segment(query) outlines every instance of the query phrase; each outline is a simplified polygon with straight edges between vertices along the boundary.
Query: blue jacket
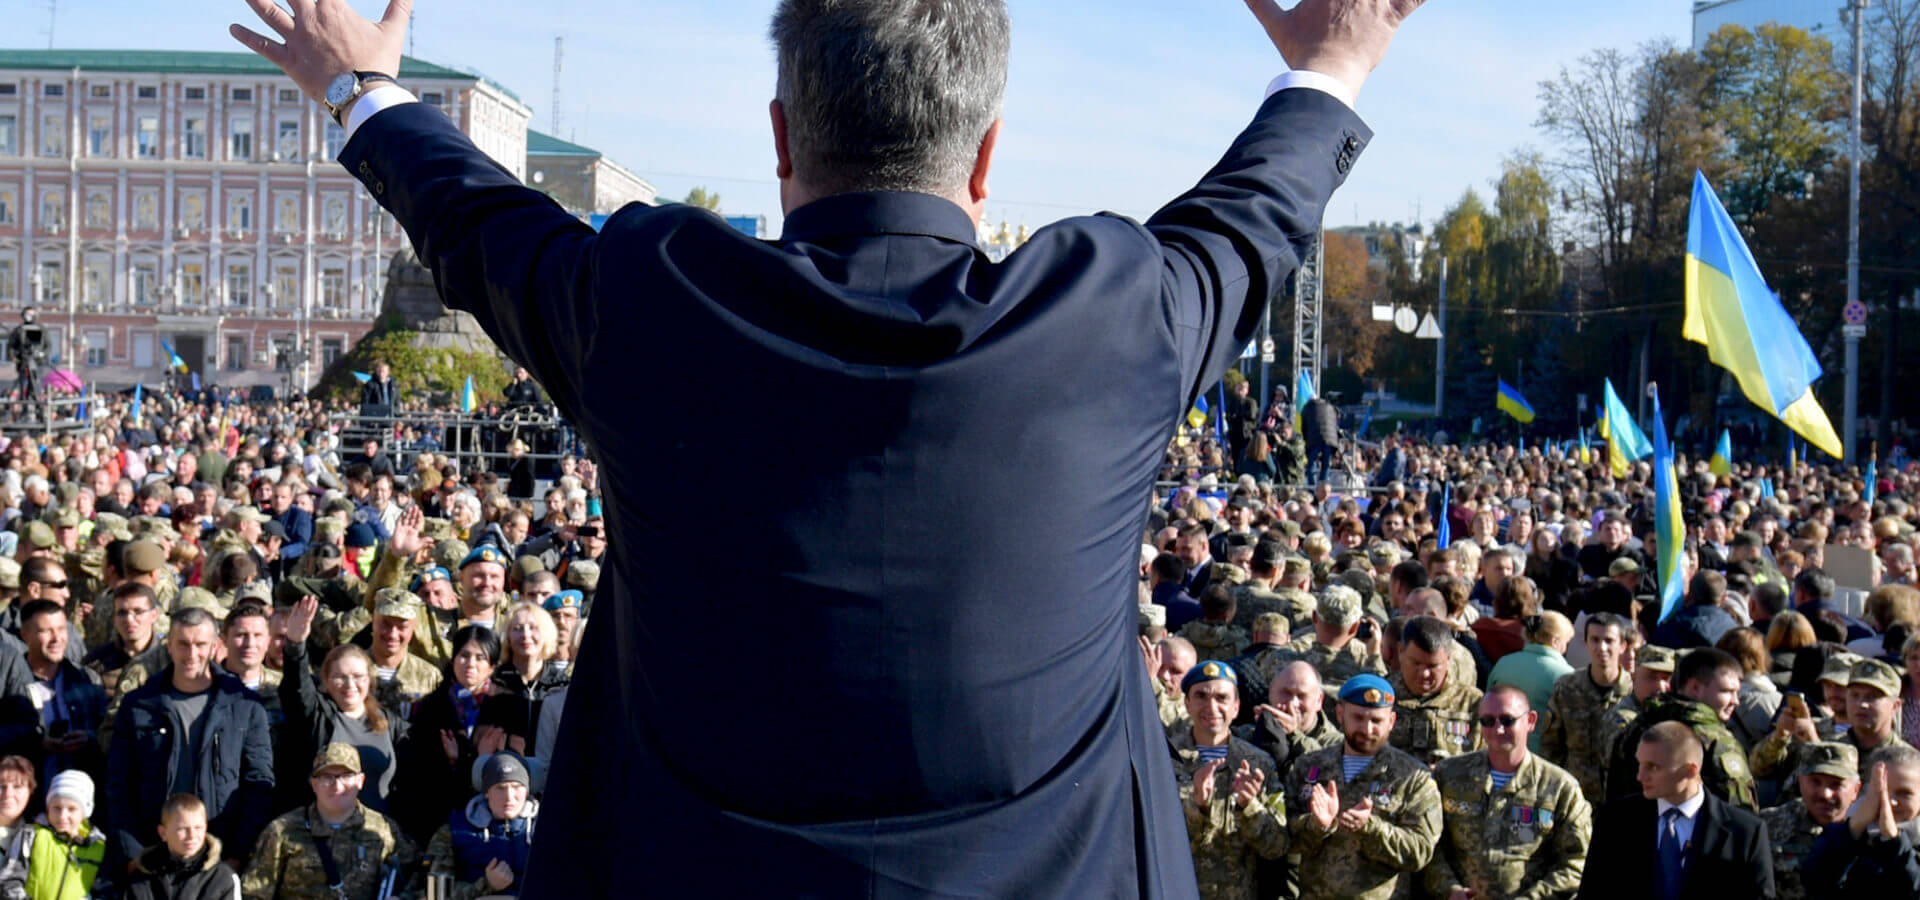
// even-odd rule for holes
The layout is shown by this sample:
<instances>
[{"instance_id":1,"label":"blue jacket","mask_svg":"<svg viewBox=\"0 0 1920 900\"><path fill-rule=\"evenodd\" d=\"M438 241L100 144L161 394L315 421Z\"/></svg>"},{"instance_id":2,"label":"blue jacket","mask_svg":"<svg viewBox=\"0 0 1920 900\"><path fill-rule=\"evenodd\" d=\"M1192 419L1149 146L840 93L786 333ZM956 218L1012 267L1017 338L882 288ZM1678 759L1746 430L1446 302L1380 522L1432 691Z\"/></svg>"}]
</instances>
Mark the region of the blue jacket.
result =
<instances>
[{"instance_id":1,"label":"blue jacket","mask_svg":"<svg viewBox=\"0 0 1920 900\"><path fill-rule=\"evenodd\" d=\"M527 367L609 468L604 510L613 546L557 743L542 837L534 846L526 897L625 897L633 886L579 860L618 860L661 896L802 896L1191 897L1197 888L1171 763L1135 645L1139 544L1146 504L1178 416L1237 359L1318 231L1326 203L1370 136L1353 111L1328 94L1294 88L1271 96L1210 174L1143 224L1108 214L1048 225L1000 263L976 247L976 224L954 202L922 192L854 192L825 197L789 212L781 241L758 242L696 206L625 207L596 232L485 155L438 109L413 103L378 111L356 130L338 158L403 225L448 306L470 312L507 355ZM721 606L784 637L744 659L714 668L704 647L685 641ZM767 733L802 736L771 757L755 742L714 741L681 726L718 708L753 708ZM1009 518L1010 509L1045 509L1045 541ZM738 472L764 470L768 447L780 447L782 478L738 479ZM701 691L676 690L689 671L701 671Z\"/></svg>"},{"instance_id":2,"label":"blue jacket","mask_svg":"<svg viewBox=\"0 0 1920 900\"><path fill-rule=\"evenodd\" d=\"M192 753L198 760L193 792L207 804L210 831L238 853L246 853L270 818L273 786L273 756L265 708L239 680L217 667L204 717L203 743L191 747L181 740L182 722L165 700L172 686L173 668L169 667L123 698L115 718L104 796L111 843L109 871L118 871L155 837L160 811L175 776L177 753Z\"/></svg>"},{"instance_id":3,"label":"blue jacket","mask_svg":"<svg viewBox=\"0 0 1920 900\"><path fill-rule=\"evenodd\" d=\"M281 558L291 561L303 555L313 538L314 526L312 514L297 506L289 506L285 513L274 517L286 531L288 536L280 551Z\"/></svg>"},{"instance_id":4,"label":"blue jacket","mask_svg":"<svg viewBox=\"0 0 1920 900\"><path fill-rule=\"evenodd\" d=\"M1651 642L1657 645L1674 649L1686 649L1715 646L1721 637L1739 625L1729 613L1716 606L1682 606L1657 628L1651 638Z\"/></svg>"}]
</instances>

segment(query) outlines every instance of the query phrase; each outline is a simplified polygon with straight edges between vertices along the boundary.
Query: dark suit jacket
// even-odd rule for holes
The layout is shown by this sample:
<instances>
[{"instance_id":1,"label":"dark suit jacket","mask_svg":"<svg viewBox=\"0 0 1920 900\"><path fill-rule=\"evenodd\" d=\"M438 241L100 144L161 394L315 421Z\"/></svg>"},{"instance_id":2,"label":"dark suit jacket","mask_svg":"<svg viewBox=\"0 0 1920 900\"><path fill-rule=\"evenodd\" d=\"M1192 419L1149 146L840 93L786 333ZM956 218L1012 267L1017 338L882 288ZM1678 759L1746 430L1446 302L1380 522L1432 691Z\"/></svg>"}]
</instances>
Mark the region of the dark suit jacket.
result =
<instances>
[{"instance_id":1,"label":"dark suit jacket","mask_svg":"<svg viewBox=\"0 0 1920 900\"><path fill-rule=\"evenodd\" d=\"M833 195L790 212L781 241L754 241L696 206L625 207L597 233L478 151L438 109L414 103L380 111L357 130L339 158L401 222L449 305L471 312L510 357L529 368L604 465L610 552L559 740L524 898L625 896L633 886L582 860L618 860L660 896L995 897L1193 896L1196 883L1170 760L1135 644L1138 555L1150 489L1177 419L1240 353L1319 228L1324 206L1369 136L1359 118L1331 95L1297 88L1274 95L1205 180L1143 224L1106 214L1049 225L1000 264L975 246L975 225L955 203L923 193L868 192ZM719 607L784 637L719 667L700 640ZM781 745L709 739L714 715L748 715ZM1045 503L1045 535L1009 524L1007 510ZM779 477L741 479L778 447Z\"/></svg>"},{"instance_id":2,"label":"dark suit jacket","mask_svg":"<svg viewBox=\"0 0 1920 900\"><path fill-rule=\"evenodd\" d=\"M1756 816L1731 805L1708 792L1696 820L1692 838L1686 850L1682 896L1734 900L1774 897L1771 843L1764 823ZM1618 897L1647 900L1655 895L1658 803L1641 795L1613 800L1596 815L1578 900L1611 900Z\"/></svg>"}]
</instances>

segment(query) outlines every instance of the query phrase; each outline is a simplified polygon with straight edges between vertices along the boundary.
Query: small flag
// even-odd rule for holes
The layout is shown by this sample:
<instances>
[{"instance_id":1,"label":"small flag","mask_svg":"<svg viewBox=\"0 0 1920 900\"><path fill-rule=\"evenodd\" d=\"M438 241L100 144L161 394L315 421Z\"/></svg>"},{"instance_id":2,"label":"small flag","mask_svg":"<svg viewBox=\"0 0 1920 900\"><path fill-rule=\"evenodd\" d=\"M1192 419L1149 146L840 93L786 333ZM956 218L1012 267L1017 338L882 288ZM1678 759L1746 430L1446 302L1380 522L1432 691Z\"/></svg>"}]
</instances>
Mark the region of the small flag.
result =
<instances>
[{"instance_id":1,"label":"small flag","mask_svg":"<svg viewBox=\"0 0 1920 900\"><path fill-rule=\"evenodd\" d=\"M1663 622L1679 607L1684 591L1684 526L1674 466L1674 453L1668 441L1656 390L1652 397L1654 443L1653 466L1654 471L1657 550L1656 568L1661 606L1659 621Z\"/></svg>"},{"instance_id":2,"label":"small flag","mask_svg":"<svg viewBox=\"0 0 1920 900\"><path fill-rule=\"evenodd\" d=\"M1535 420L1535 412L1518 390L1501 379L1498 383L1496 404L1498 409L1506 413L1522 424L1529 424Z\"/></svg>"},{"instance_id":3,"label":"small flag","mask_svg":"<svg viewBox=\"0 0 1920 900\"><path fill-rule=\"evenodd\" d=\"M1579 461L1582 466L1592 465L1592 456L1588 436L1583 426L1579 433Z\"/></svg>"},{"instance_id":4,"label":"small flag","mask_svg":"<svg viewBox=\"0 0 1920 900\"><path fill-rule=\"evenodd\" d=\"M1626 477L1631 462L1652 455L1653 449L1646 437L1634 423L1632 418L1608 379L1604 383L1605 416L1601 421L1601 435L1608 440L1608 454L1611 469L1615 478Z\"/></svg>"},{"instance_id":5,"label":"small flag","mask_svg":"<svg viewBox=\"0 0 1920 900\"><path fill-rule=\"evenodd\" d=\"M466 377L461 403L463 412L469 414L473 413L477 407L475 389L473 378L470 374Z\"/></svg>"},{"instance_id":6,"label":"small flag","mask_svg":"<svg viewBox=\"0 0 1920 900\"><path fill-rule=\"evenodd\" d=\"M1730 431L1723 429L1715 450L1709 462L1710 471L1715 475L1724 477L1732 475Z\"/></svg>"},{"instance_id":7,"label":"small flag","mask_svg":"<svg viewBox=\"0 0 1920 900\"><path fill-rule=\"evenodd\" d=\"M189 368L184 360L163 338L158 341L163 350L168 354L170 361L170 365L176 370L182 373L188 372Z\"/></svg>"},{"instance_id":8,"label":"small flag","mask_svg":"<svg viewBox=\"0 0 1920 900\"><path fill-rule=\"evenodd\" d=\"M1876 443L1866 469L1863 498L1870 507L1877 499L1877 445Z\"/></svg>"},{"instance_id":9,"label":"small flag","mask_svg":"<svg viewBox=\"0 0 1920 900\"><path fill-rule=\"evenodd\" d=\"M1369 401L1364 413L1363 419L1359 428L1355 434L1356 438L1364 439L1370 425L1371 419L1373 416L1375 407L1373 403Z\"/></svg>"},{"instance_id":10,"label":"small flag","mask_svg":"<svg viewBox=\"0 0 1920 900\"><path fill-rule=\"evenodd\" d=\"M352 377L359 383L364 384L372 381L372 376L368 373L362 371L355 370L351 371Z\"/></svg>"},{"instance_id":11,"label":"small flag","mask_svg":"<svg viewBox=\"0 0 1920 900\"><path fill-rule=\"evenodd\" d=\"M1209 415L1209 404L1204 394L1197 398L1187 417L1187 421L1190 427L1197 429L1204 427Z\"/></svg>"},{"instance_id":12,"label":"small flag","mask_svg":"<svg viewBox=\"0 0 1920 900\"><path fill-rule=\"evenodd\" d=\"M1310 373L1304 370L1298 375L1294 400L1294 423L1297 431L1302 428L1302 416L1304 408L1316 395L1313 380Z\"/></svg>"},{"instance_id":13,"label":"small flag","mask_svg":"<svg viewBox=\"0 0 1920 900\"><path fill-rule=\"evenodd\" d=\"M140 383L136 383L131 406L131 419L134 424L138 425L141 418L143 403L143 385Z\"/></svg>"},{"instance_id":14,"label":"small flag","mask_svg":"<svg viewBox=\"0 0 1920 900\"><path fill-rule=\"evenodd\" d=\"M1450 483L1445 483L1443 487L1443 493L1437 529L1437 545L1441 550L1450 546Z\"/></svg>"}]
</instances>

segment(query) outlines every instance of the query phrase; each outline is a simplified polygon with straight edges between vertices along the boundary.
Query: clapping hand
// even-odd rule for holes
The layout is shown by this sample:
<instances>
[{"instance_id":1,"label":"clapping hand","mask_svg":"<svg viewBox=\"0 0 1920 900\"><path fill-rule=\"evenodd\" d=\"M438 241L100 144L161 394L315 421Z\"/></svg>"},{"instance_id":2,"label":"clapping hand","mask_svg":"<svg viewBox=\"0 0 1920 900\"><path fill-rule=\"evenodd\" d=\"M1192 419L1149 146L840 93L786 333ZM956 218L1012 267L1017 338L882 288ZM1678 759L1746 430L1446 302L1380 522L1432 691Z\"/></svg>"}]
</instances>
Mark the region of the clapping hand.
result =
<instances>
[{"instance_id":1,"label":"clapping hand","mask_svg":"<svg viewBox=\"0 0 1920 900\"><path fill-rule=\"evenodd\" d=\"M1194 806L1203 811L1209 808L1215 795L1216 775L1224 761L1215 760L1206 763L1197 770L1193 777L1192 798Z\"/></svg>"},{"instance_id":2,"label":"clapping hand","mask_svg":"<svg viewBox=\"0 0 1920 900\"><path fill-rule=\"evenodd\" d=\"M1328 783L1324 785L1316 784L1311 788L1309 800L1309 813L1317 825L1324 831L1332 831L1339 815L1339 799L1336 784Z\"/></svg>"},{"instance_id":3,"label":"clapping hand","mask_svg":"<svg viewBox=\"0 0 1920 900\"><path fill-rule=\"evenodd\" d=\"M511 885L514 879L514 873L512 869L505 861L496 858L489 863L484 874L489 887L495 891L503 891Z\"/></svg>"},{"instance_id":4,"label":"clapping hand","mask_svg":"<svg viewBox=\"0 0 1920 900\"><path fill-rule=\"evenodd\" d=\"M1232 800L1236 809L1244 809L1248 804L1256 799L1264 786L1264 774L1261 770L1253 768L1248 761L1243 760L1236 771L1232 786Z\"/></svg>"},{"instance_id":5,"label":"clapping hand","mask_svg":"<svg viewBox=\"0 0 1920 900\"><path fill-rule=\"evenodd\" d=\"M1381 62L1398 27L1425 0L1303 0L1290 9L1283 9L1276 0L1247 0L1248 5L1287 64L1293 68L1313 71L1339 80L1357 94L1366 77Z\"/></svg>"},{"instance_id":6,"label":"clapping hand","mask_svg":"<svg viewBox=\"0 0 1920 900\"><path fill-rule=\"evenodd\" d=\"M1340 813L1338 819L1338 824L1341 829L1351 832L1357 832L1363 830L1369 821L1372 807L1372 798L1367 798L1345 811Z\"/></svg>"},{"instance_id":7,"label":"clapping hand","mask_svg":"<svg viewBox=\"0 0 1920 900\"><path fill-rule=\"evenodd\" d=\"M1143 634L1138 639L1141 654L1150 676L1157 677L1161 668L1162 658L1162 652L1159 646Z\"/></svg>"},{"instance_id":8,"label":"clapping hand","mask_svg":"<svg viewBox=\"0 0 1920 900\"><path fill-rule=\"evenodd\" d=\"M1883 838L1891 838L1897 835L1897 826L1892 811L1886 781L1886 763L1875 763L1872 767L1867 785L1863 788L1855 805L1849 815L1849 829L1856 838L1863 837L1870 826L1878 825Z\"/></svg>"},{"instance_id":9,"label":"clapping hand","mask_svg":"<svg viewBox=\"0 0 1920 900\"><path fill-rule=\"evenodd\" d=\"M283 42L278 42L235 23L229 31L240 42L281 69L311 98L317 101L325 97L329 83L338 76L358 71L371 71L397 77L412 5L411 0L391 0L380 22L369 21L354 11L346 0L290 0L291 13L271 0L247 0L247 4Z\"/></svg>"}]
</instances>

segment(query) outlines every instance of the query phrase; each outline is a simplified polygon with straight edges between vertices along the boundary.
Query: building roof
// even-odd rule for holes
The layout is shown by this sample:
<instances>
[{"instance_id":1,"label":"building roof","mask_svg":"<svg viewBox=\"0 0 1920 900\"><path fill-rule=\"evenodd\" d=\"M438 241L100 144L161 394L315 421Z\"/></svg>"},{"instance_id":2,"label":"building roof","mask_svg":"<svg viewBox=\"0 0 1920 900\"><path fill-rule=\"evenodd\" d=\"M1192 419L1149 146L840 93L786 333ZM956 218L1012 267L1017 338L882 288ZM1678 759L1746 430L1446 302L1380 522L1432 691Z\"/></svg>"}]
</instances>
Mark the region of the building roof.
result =
<instances>
[{"instance_id":1,"label":"building roof","mask_svg":"<svg viewBox=\"0 0 1920 900\"><path fill-rule=\"evenodd\" d=\"M600 152L529 128L527 132L527 153L531 155L572 156L601 158L605 155Z\"/></svg>"},{"instance_id":2,"label":"building roof","mask_svg":"<svg viewBox=\"0 0 1920 900\"><path fill-rule=\"evenodd\" d=\"M0 47L0 69L57 70L79 69L96 71L178 73L188 74L284 76L278 67L252 52L153 50L62 49L43 50ZM473 79L485 82L519 102L524 102L510 90L479 73L436 64L410 57L402 57L401 74L403 78Z\"/></svg>"}]
</instances>

